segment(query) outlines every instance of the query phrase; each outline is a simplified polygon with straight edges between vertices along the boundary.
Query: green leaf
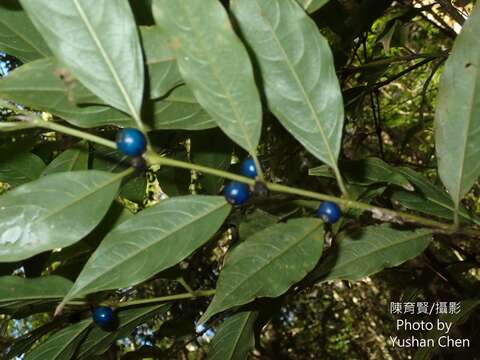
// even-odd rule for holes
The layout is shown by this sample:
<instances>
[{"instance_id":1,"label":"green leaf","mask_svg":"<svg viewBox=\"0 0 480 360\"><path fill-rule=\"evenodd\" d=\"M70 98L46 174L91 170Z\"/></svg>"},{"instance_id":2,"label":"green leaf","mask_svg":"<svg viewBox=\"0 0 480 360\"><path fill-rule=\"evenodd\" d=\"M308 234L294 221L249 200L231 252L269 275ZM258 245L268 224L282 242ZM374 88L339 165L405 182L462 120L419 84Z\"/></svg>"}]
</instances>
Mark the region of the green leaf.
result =
<instances>
[{"instance_id":1,"label":"green leaf","mask_svg":"<svg viewBox=\"0 0 480 360\"><path fill-rule=\"evenodd\" d=\"M385 183L399 186L409 191L415 190L406 177L398 171L395 167L391 166L379 158L366 158L366 159L351 161L341 161L340 166L341 172L349 183L364 185L372 185L378 183ZM325 177L334 177L334 174L331 173L326 166L322 166L310 169L309 170L309 175Z\"/></svg>"},{"instance_id":2,"label":"green leaf","mask_svg":"<svg viewBox=\"0 0 480 360\"><path fill-rule=\"evenodd\" d=\"M250 311L244 311L235 314L227 318L219 327L214 337L211 345L211 349L208 355L208 360L243 360L248 358L249 352L253 350L255 345L255 335L254 331L255 323L258 317L258 312Z\"/></svg>"},{"instance_id":3,"label":"green leaf","mask_svg":"<svg viewBox=\"0 0 480 360\"><path fill-rule=\"evenodd\" d=\"M144 87L144 68L142 52L138 32L133 15L127 0L118 0L114 2L105 0L20 0L22 5L37 28L43 36L52 51L58 59L68 67L79 81L92 92L108 104L131 115L139 121Z\"/></svg>"},{"instance_id":4,"label":"green leaf","mask_svg":"<svg viewBox=\"0 0 480 360\"><path fill-rule=\"evenodd\" d=\"M226 12L221 3L216 0L191 1L187 0L170 1L166 0L154 0L153 5L153 11L156 22L167 35L169 39L169 44L176 55L180 72L199 102L213 118L224 132L233 140L250 153L255 153L260 138L262 114L260 98L255 84L252 67L248 54L242 43L233 30Z\"/></svg>"},{"instance_id":5,"label":"green leaf","mask_svg":"<svg viewBox=\"0 0 480 360\"><path fill-rule=\"evenodd\" d=\"M80 94L90 93L81 84L75 83L70 84L60 79L61 71L53 57L31 62L16 69L0 81L0 97L32 108L49 112L62 118L77 126L84 127L92 127L110 124L122 126L132 126L133 122L126 114L103 105L87 106L76 106L72 87Z\"/></svg>"},{"instance_id":6,"label":"green leaf","mask_svg":"<svg viewBox=\"0 0 480 360\"><path fill-rule=\"evenodd\" d=\"M432 234L430 230L422 229L411 231L403 231L394 229L387 224L377 226L371 226L360 229L358 233L347 234L339 241L327 257L311 275L320 281L339 280L345 280L356 281L381 271L386 268L397 266L408 260L421 254L430 243L432 239Z\"/></svg>"},{"instance_id":7,"label":"green leaf","mask_svg":"<svg viewBox=\"0 0 480 360\"><path fill-rule=\"evenodd\" d=\"M2 0L2 6L0 6L0 50L6 53L14 56L24 63L40 58L50 56L50 51L41 36L35 28L28 17L22 9L17 0Z\"/></svg>"},{"instance_id":8,"label":"green leaf","mask_svg":"<svg viewBox=\"0 0 480 360\"><path fill-rule=\"evenodd\" d=\"M273 215L267 212L257 208L251 213L246 215L241 221L239 225L239 230L240 240L244 240L248 238L258 232L270 226L276 224L280 220L279 217ZM318 203L315 207L318 208Z\"/></svg>"},{"instance_id":9,"label":"green leaf","mask_svg":"<svg viewBox=\"0 0 480 360\"><path fill-rule=\"evenodd\" d=\"M322 220L305 218L292 220L287 223L276 224L254 235L240 244L230 252L225 262L225 266L219 277L215 296L199 323L204 323L215 314L233 307L245 304L259 297L276 297L281 295L285 292L294 284L304 278L307 273L313 269L322 254L324 233Z\"/></svg>"},{"instance_id":10,"label":"green leaf","mask_svg":"<svg viewBox=\"0 0 480 360\"><path fill-rule=\"evenodd\" d=\"M18 186L36 179L40 176L45 166L44 162L37 155L27 152L15 154L9 153L2 153L0 156L0 181L5 182L12 186Z\"/></svg>"},{"instance_id":11,"label":"green leaf","mask_svg":"<svg viewBox=\"0 0 480 360\"><path fill-rule=\"evenodd\" d=\"M204 196L185 196L167 199L154 206L142 211L130 219L123 222L109 233L88 261L68 295L64 298L64 302L72 298L99 291L130 286L146 280L155 274L176 264L188 256L207 241L217 231L230 211L230 207L222 197Z\"/></svg>"},{"instance_id":12,"label":"green leaf","mask_svg":"<svg viewBox=\"0 0 480 360\"><path fill-rule=\"evenodd\" d=\"M0 261L11 262L27 258L47 250L68 246L79 240L89 233L100 221L107 211L117 193L122 176L98 171L81 171L55 174L47 176L21 186L0 197Z\"/></svg>"},{"instance_id":13,"label":"green leaf","mask_svg":"<svg viewBox=\"0 0 480 360\"><path fill-rule=\"evenodd\" d=\"M68 293L73 283L64 278L57 276L48 276L36 278L25 278L18 276L4 276L0 278L0 305L11 302L38 300L53 300L62 298Z\"/></svg>"},{"instance_id":14,"label":"green leaf","mask_svg":"<svg viewBox=\"0 0 480 360\"><path fill-rule=\"evenodd\" d=\"M110 148L95 144L94 146L92 166L93 169L117 173L124 171L130 167L130 158L120 153L115 149ZM142 202L145 195L145 191L147 183L146 177L141 172L132 177L125 179L121 187L120 196L125 197L130 200L136 202Z\"/></svg>"},{"instance_id":15,"label":"green leaf","mask_svg":"<svg viewBox=\"0 0 480 360\"><path fill-rule=\"evenodd\" d=\"M87 170L88 168L88 158L89 156L88 147L85 143L83 144L77 144L76 147L66 150L56 157L47 167L43 172L43 175L49 175L55 173L74 171Z\"/></svg>"},{"instance_id":16,"label":"green leaf","mask_svg":"<svg viewBox=\"0 0 480 360\"><path fill-rule=\"evenodd\" d=\"M397 201L407 208L431 215L437 216L449 220L453 219L454 205L451 199L444 190L434 185L427 178L407 167L395 168L407 178L410 183L415 187L416 192L408 192L400 190L396 191L392 194L392 200ZM460 206L459 213L461 220L468 222L473 222L480 225L480 218L473 216L462 206Z\"/></svg>"},{"instance_id":17,"label":"green leaf","mask_svg":"<svg viewBox=\"0 0 480 360\"><path fill-rule=\"evenodd\" d=\"M127 309L118 311L118 320L119 324L117 329L113 332L109 331L105 331L98 327L94 327L88 334L88 335L78 348L75 359L81 360L83 359L90 360L92 355L99 355L105 352L116 339L120 339L128 336L134 331L136 327L144 323L156 315L165 313L169 310L170 306L169 304L159 304L151 306Z\"/></svg>"},{"instance_id":18,"label":"green leaf","mask_svg":"<svg viewBox=\"0 0 480 360\"><path fill-rule=\"evenodd\" d=\"M309 13L312 13L318 10L326 4L330 0L297 0L300 5Z\"/></svg>"},{"instance_id":19,"label":"green leaf","mask_svg":"<svg viewBox=\"0 0 480 360\"><path fill-rule=\"evenodd\" d=\"M456 327L464 323L480 303L480 300L474 299L468 299L460 302L460 307L461 311L457 314L441 314L437 319L442 322L451 324L451 331ZM435 346L433 347L426 347L420 348L416 351L413 360L428 360L432 359L435 354L439 351L439 345L438 341L441 336L445 334L445 330L438 330L438 328L434 328L425 334L425 339L433 339Z\"/></svg>"},{"instance_id":20,"label":"green leaf","mask_svg":"<svg viewBox=\"0 0 480 360\"><path fill-rule=\"evenodd\" d=\"M151 99L162 97L173 88L183 82L183 80L178 70L175 57L172 51L168 46L163 34L157 26L146 27L142 26L140 29L142 43L148 68L150 95Z\"/></svg>"},{"instance_id":21,"label":"green leaf","mask_svg":"<svg viewBox=\"0 0 480 360\"><path fill-rule=\"evenodd\" d=\"M452 52L448 59L440 82L435 119L435 138L439 175L446 187L457 209L460 205L460 201L477 180L480 174L480 163L478 159L480 152L480 91L480 46L478 46L478 35L480 31L480 6L477 5L464 25L462 31L455 41Z\"/></svg>"},{"instance_id":22,"label":"green leaf","mask_svg":"<svg viewBox=\"0 0 480 360\"><path fill-rule=\"evenodd\" d=\"M74 354L78 345L83 339L88 329L92 323L92 319L88 319L67 327L51 336L47 340L25 356L25 360L43 360L47 359L52 360L70 360Z\"/></svg>"},{"instance_id":23,"label":"green leaf","mask_svg":"<svg viewBox=\"0 0 480 360\"><path fill-rule=\"evenodd\" d=\"M260 68L269 107L282 124L308 151L331 167L337 169L337 161L340 148L344 117L342 97L329 45L320 33L316 24L308 16L295 0L232 0L232 9L236 19L247 42L253 50Z\"/></svg>"},{"instance_id":24,"label":"green leaf","mask_svg":"<svg viewBox=\"0 0 480 360\"><path fill-rule=\"evenodd\" d=\"M154 129L170 130L168 129L201 130L218 126L209 114L200 106L190 90L187 86L179 86L174 90L165 98L151 103L153 115Z\"/></svg>"}]
</instances>

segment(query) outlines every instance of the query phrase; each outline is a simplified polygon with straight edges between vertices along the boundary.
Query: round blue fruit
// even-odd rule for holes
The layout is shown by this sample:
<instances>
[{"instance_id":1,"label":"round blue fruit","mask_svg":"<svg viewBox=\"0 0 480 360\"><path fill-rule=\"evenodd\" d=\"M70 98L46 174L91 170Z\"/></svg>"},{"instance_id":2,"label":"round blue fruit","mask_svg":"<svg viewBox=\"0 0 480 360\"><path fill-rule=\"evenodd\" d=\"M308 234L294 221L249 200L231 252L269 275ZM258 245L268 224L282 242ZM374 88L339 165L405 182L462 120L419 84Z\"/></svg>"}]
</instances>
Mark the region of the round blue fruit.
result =
<instances>
[{"instance_id":1,"label":"round blue fruit","mask_svg":"<svg viewBox=\"0 0 480 360\"><path fill-rule=\"evenodd\" d=\"M341 215L341 211L337 204L333 202L328 201L324 201L320 206L317 211L317 216L321 218L326 222L331 224L335 223L340 219Z\"/></svg>"},{"instance_id":2,"label":"round blue fruit","mask_svg":"<svg viewBox=\"0 0 480 360\"><path fill-rule=\"evenodd\" d=\"M93 311L93 320L95 324L104 329L109 329L113 327L115 323L115 318L114 313L112 308L104 306L98 306L100 307L96 307Z\"/></svg>"},{"instance_id":3,"label":"round blue fruit","mask_svg":"<svg viewBox=\"0 0 480 360\"><path fill-rule=\"evenodd\" d=\"M143 133L137 129L133 128L124 128L118 133L116 141L117 147L119 151L125 155L132 157L136 157L141 155L145 152L146 148L146 139Z\"/></svg>"},{"instance_id":4,"label":"round blue fruit","mask_svg":"<svg viewBox=\"0 0 480 360\"><path fill-rule=\"evenodd\" d=\"M247 177L254 178L256 178L258 174L257 175L257 171L255 163L253 159L249 157L245 159L241 165L240 170L241 174Z\"/></svg>"},{"instance_id":5,"label":"round blue fruit","mask_svg":"<svg viewBox=\"0 0 480 360\"><path fill-rule=\"evenodd\" d=\"M248 200L249 196L249 189L247 185L236 181L229 182L224 188L224 195L226 199L230 204L235 205L242 205Z\"/></svg>"}]
</instances>

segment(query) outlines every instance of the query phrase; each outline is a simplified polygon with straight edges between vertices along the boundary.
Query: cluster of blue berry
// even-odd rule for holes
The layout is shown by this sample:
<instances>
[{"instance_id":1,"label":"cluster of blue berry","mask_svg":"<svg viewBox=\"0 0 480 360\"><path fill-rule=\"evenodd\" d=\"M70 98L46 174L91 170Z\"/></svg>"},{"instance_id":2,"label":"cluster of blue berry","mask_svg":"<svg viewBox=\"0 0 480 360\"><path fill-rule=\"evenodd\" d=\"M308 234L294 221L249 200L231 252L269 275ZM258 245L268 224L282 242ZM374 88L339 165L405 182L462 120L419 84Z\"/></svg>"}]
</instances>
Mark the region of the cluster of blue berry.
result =
<instances>
[{"instance_id":1,"label":"cluster of blue berry","mask_svg":"<svg viewBox=\"0 0 480 360\"><path fill-rule=\"evenodd\" d=\"M116 141L118 150L123 154L132 158L132 164L143 162L138 160L146 150L147 143L144 134L137 129L131 128L125 128L119 132ZM224 188L224 195L227 201L233 205L242 205L249 199L250 193L248 185L235 181L230 181ZM116 326L116 319L115 314L112 308L104 306L98 306L93 311L93 320L96 325L105 330L113 330ZM328 223L336 223L340 218L341 212L337 204L333 202L325 201L320 206L317 211L317 216L321 218ZM244 176L255 179L258 175L257 169L254 160L249 157L243 161L240 168L240 172Z\"/></svg>"},{"instance_id":2,"label":"cluster of blue berry","mask_svg":"<svg viewBox=\"0 0 480 360\"><path fill-rule=\"evenodd\" d=\"M125 128L119 132L116 141L119 151L128 156L133 158L132 165L139 167L135 165L143 162L138 160L146 150L146 139L143 133L137 129L131 128ZM236 181L230 181L224 188L224 195L227 201L233 205L241 205L247 202L250 196L249 185ZM324 201L317 210L317 216L321 218L328 223L334 223L338 221L341 215L340 209L336 203L328 201ZM241 174L247 177L255 179L258 175L256 165L253 159L249 157L242 162L240 169Z\"/></svg>"}]
</instances>

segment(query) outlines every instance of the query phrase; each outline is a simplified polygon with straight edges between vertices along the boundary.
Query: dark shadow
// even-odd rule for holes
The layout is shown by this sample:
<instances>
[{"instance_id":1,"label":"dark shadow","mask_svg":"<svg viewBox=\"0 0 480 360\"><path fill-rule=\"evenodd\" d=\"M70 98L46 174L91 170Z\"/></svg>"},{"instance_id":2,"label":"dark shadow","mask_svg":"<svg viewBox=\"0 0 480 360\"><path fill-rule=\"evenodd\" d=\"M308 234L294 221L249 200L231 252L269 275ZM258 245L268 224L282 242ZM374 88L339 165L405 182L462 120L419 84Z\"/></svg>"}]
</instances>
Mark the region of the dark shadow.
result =
<instances>
[{"instance_id":1,"label":"dark shadow","mask_svg":"<svg viewBox=\"0 0 480 360\"><path fill-rule=\"evenodd\" d=\"M0 7L2 7L6 8L10 10L19 11L23 11L23 10L18 0L2 0L0 3Z\"/></svg>"}]
</instances>

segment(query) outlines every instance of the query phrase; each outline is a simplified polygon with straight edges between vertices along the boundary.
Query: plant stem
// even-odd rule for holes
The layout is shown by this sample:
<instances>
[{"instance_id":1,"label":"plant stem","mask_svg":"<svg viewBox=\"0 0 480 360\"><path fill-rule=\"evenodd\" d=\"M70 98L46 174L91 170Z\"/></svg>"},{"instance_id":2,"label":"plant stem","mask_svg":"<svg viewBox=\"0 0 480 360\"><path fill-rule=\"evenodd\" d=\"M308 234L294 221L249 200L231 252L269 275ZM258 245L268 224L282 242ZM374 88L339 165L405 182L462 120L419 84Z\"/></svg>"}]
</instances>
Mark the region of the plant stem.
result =
<instances>
[{"instance_id":1,"label":"plant stem","mask_svg":"<svg viewBox=\"0 0 480 360\"><path fill-rule=\"evenodd\" d=\"M344 183L344 181L337 165L333 169L337 182L338 185L344 197L347 198L349 197L348 192Z\"/></svg>"},{"instance_id":2,"label":"plant stem","mask_svg":"<svg viewBox=\"0 0 480 360\"><path fill-rule=\"evenodd\" d=\"M425 226L434 228L441 232L452 233L459 233L475 237L480 237L480 231L473 228L459 228L455 223L451 224L429 219L408 213L379 207L368 204L329 195L273 183L265 182L265 184L269 190L283 193L296 195L317 200L335 202L347 208L354 208L371 212L375 217L385 221L403 220L403 221L415 223ZM192 170L245 183L249 185L254 185L256 180L221 170L200 165L168 158L160 155L149 149L144 156L149 164L156 164ZM29 121L35 126L41 127L64 133L103 145L111 148L116 149L116 144L114 142L92 134L56 123L43 120L40 116L28 114L30 116L19 116L20 119ZM346 190L341 177L338 172L337 180L342 192L346 195Z\"/></svg>"},{"instance_id":3,"label":"plant stem","mask_svg":"<svg viewBox=\"0 0 480 360\"><path fill-rule=\"evenodd\" d=\"M396 220L402 220L407 222L411 222L434 228L446 233L457 232L471 236L480 237L480 231L473 229L457 229L455 225L432 220L408 213L379 207L364 203L306 190L296 188L274 183L266 182L265 184L269 190L284 193L291 194L318 200L335 202L347 208L354 208L371 212L379 218L387 221ZM164 157L154 153L148 153L146 156L150 163L155 164L170 166L193 170L245 183L251 185L256 182L252 179L220 170L200 165L185 162Z\"/></svg>"},{"instance_id":4,"label":"plant stem","mask_svg":"<svg viewBox=\"0 0 480 360\"><path fill-rule=\"evenodd\" d=\"M188 291L189 294L195 295L195 290L192 289L188 284L183 277L180 277L175 280L180 283L184 289Z\"/></svg>"},{"instance_id":5,"label":"plant stem","mask_svg":"<svg viewBox=\"0 0 480 360\"><path fill-rule=\"evenodd\" d=\"M131 306L141 305L179 300L188 299L193 299L199 297L209 297L215 294L215 290L200 290L202 291L197 291L193 293L187 292L189 293L184 293L146 299L141 299L135 300L119 303L109 303L106 305L111 305L119 308Z\"/></svg>"},{"instance_id":6,"label":"plant stem","mask_svg":"<svg viewBox=\"0 0 480 360\"><path fill-rule=\"evenodd\" d=\"M88 141L94 142L107 147L114 149L116 149L116 143L107 139L79 130L62 125L54 122L50 122L42 120L35 120L34 123L36 126L64 133L75 137L84 139Z\"/></svg>"}]
</instances>

